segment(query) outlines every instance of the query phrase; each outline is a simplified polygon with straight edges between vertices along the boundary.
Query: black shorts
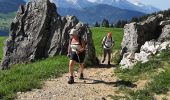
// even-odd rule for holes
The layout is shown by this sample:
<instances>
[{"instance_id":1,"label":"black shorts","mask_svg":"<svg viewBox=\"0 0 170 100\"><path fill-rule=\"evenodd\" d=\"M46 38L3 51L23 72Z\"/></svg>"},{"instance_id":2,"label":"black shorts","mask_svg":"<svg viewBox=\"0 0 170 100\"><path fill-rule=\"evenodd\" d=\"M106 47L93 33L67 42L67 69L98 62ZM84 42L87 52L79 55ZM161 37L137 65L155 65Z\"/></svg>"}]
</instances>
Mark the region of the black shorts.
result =
<instances>
[{"instance_id":1,"label":"black shorts","mask_svg":"<svg viewBox=\"0 0 170 100\"><path fill-rule=\"evenodd\" d=\"M83 63L85 58L85 51L82 51L84 52L80 52L78 55L76 52L71 52L70 59L71 60L73 60L77 62L78 63Z\"/></svg>"}]
</instances>

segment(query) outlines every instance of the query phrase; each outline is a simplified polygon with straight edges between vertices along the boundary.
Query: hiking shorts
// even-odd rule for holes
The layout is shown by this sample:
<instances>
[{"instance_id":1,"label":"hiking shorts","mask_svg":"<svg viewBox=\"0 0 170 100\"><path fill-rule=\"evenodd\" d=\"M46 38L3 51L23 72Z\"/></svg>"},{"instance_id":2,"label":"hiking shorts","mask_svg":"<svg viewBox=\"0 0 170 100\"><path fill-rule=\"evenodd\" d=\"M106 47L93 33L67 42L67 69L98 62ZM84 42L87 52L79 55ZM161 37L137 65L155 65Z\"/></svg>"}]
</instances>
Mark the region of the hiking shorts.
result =
<instances>
[{"instance_id":1,"label":"hiking shorts","mask_svg":"<svg viewBox=\"0 0 170 100\"><path fill-rule=\"evenodd\" d=\"M73 60L77 62L78 63L83 63L85 58L85 51L81 52L78 54L77 53L72 51L70 56L70 60Z\"/></svg>"},{"instance_id":2,"label":"hiking shorts","mask_svg":"<svg viewBox=\"0 0 170 100\"><path fill-rule=\"evenodd\" d=\"M108 55L106 54L111 55L112 51L112 49L105 49L104 47L104 55Z\"/></svg>"}]
</instances>

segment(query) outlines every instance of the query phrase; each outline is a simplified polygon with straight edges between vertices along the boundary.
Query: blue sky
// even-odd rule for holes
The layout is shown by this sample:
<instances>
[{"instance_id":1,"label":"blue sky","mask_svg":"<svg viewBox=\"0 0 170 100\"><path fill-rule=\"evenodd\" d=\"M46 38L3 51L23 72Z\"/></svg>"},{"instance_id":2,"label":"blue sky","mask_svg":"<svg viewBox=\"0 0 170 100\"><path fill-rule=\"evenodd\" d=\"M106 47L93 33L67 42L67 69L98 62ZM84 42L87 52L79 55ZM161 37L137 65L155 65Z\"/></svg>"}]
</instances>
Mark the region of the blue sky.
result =
<instances>
[{"instance_id":1,"label":"blue sky","mask_svg":"<svg viewBox=\"0 0 170 100\"><path fill-rule=\"evenodd\" d=\"M151 5L158 8L162 10L166 10L166 9L170 8L170 0L127 0L132 2L137 1L138 1L144 4Z\"/></svg>"}]
</instances>

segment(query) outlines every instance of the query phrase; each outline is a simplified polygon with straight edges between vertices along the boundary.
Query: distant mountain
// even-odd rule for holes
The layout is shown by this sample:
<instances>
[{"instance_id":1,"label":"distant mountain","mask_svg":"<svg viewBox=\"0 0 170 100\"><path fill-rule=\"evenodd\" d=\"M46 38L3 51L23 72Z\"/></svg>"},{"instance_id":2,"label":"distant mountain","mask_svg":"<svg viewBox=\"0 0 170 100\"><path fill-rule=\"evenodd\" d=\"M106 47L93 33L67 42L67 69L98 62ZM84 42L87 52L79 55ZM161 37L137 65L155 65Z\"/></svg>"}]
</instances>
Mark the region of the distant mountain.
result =
<instances>
[{"instance_id":1,"label":"distant mountain","mask_svg":"<svg viewBox=\"0 0 170 100\"><path fill-rule=\"evenodd\" d=\"M145 5L139 2L134 2L136 3L132 3L142 9L142 12L149 14L151 14L151 13L160 11L161 10L157 8L150 5ZM138 12L140 10L139 8Z\"/></svg>"},{"instance_id":2,"label":"distant mountain","mask_svg":"<svg viewBox=\"0 0 170 100\"><path fill-rule=\"evenodd\" d=\"M24 4L25 4L25 1L21 0L0 0L0 36L3 36L8 35L9 24L10 24L12 20L15 16L15 12L18 10L19 5Z\"/></svg>"},{"instance_id":3,"label":"distant mountain","mask_svg":"<svg viewBox=\"0 0 170 100\"><path fill-rule=\"evenodd\" d=\"M100 4L105 4L109 5L123 9L133 10L138 11L144 13L151 13L156 12L161 10L159 9L149 5L145 5L139 2L136 2L132 3L126 0L95 0L91 3Z\"/></svg>"},{"instance_id":4,"label":"distant mountain","mask_svg":"<svg viewBox=\"0 0 170 100\"><path fill-rule=\"evenodd\" d=\"M59 15L60 14L64 16L67 15L74 15L78 17L80 21L86 22L90 24L94 24L96 21L100 22L105 18L109 20L110 22L114 22L115 24L118 20L125 19L130 19L135 16L136 16L136 17L145 15L145 14L140 12L128 10L122 9L107 5L103 4L99 4L97 5L81 9L67 8L58 8Z\"/></svg>"},{"instance_id":5,"label":"distant mountain","mask_svg":"<svg viewBox=\"0 0 170 100\"><path fill-rule=\"evenodd\" d=\"M15 17L16 13L14 12L10 13L5 13L7 14L3 13L0 13L0 36L8 35L8 32L10 24L13 18Z\"/></svg>"},{"instance_id":6,"label":"distant mountain","mask_svg":"<svg viewBox=\"0 0 170 100\"><path fill-rule=\"evenodd\" d=\"M148 14L149 13L151 13L156 12L161 10L159 9L149 5L145 5L139 2L136 2L132 3L126 0L93 0L93 2L90 0L50 0L53 2L58 6L56 7L65 8L69 8L80 9L89 7L94 6L100 4L104 4L108 5L122 9L124 9L136 11Z\"/></svg>"},{"instance_id":7,"label":"distant mountain","mask_svg":"<svg viewBox=\"0 0 170 100\"><path fill-rule=\"evenodd\" d=\"M0 36L8 36L9 32L7 31L0 30Z\"/></svg>"},{"instance_id":8,"label":"distant mountain","mask_svg":"<svg viewBox=\"0 0 170 100\"><path fill-rule=\"evenodd\" d=\"M25 4L25 1L21 0L0 0L0 13L5 13L14 12L18 10L19 5L24 4Z\"/></svg>"},{"instance_id":9,"label":"distant mountain","mask_svg":"<svg viewBox=\"0 0 170 100\"><path fill-rule=\"evenodd\" d=\"M80 9L88 7L95 5L95 4L90 2L86 0L50 0L55 3L57 7L64 8L69 8Z\"/></svg>"}]
</instances>

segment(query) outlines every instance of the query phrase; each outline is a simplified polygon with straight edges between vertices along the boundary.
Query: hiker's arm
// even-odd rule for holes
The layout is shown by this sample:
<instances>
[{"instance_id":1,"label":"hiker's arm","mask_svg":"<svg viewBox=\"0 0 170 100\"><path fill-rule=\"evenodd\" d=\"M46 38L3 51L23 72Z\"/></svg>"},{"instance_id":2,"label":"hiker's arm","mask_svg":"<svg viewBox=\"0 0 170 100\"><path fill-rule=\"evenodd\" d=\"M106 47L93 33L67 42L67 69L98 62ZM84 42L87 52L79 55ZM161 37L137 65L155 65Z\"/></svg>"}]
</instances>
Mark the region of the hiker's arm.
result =
<instances>
[{"instance_id":1,"label":"hiker's arm","mask_svg":"<svg viewBox=\"0 0 170 100\"><path fill-rule=\"evenodd\" d=\"M84 40L84 44L85 50L88 50L87 41Z\"/></svg>"},{"instance_id":2,"label":"hiker's arm","mask_svg":"<svg viewBox=\"0 0 170 100\"><path fill-rule=\"evenodd\" d=\"M105 37L104 37L101 44L102 44L102 48L104 44Z\"/></svg>"},{"instance_id":3,"label":"hiker's arm","mask_svg":"<svg viewBox=\"0 0 170 100\"><path fill-rule=\"evenodd\" d=\"M66 55L70 55L71 51L71 47L69 43L68 48L68 54Z\"/></svg>"},{"instance_id":4,"label":"hiker's arm","mask_svg":"<svg viewBox=\"0 0 170 100\"><path fill-rule=\"evenodd\" d=\"M115 45L115 41L113 39L113 43L112 41L113 44L113 48Z\"/></svg>"},{"instance_id":5,"label":"hiker's arm","mask_svg":"<svg viewBox=\"0 0 170 100\"><path fill-rule=\"evenodd\" d=\"M86 46L87 43L83 40L81 40L81 47L80 52L84 51L84 49L85 51L87 47Z\"/></svg>"}]
</instances>

